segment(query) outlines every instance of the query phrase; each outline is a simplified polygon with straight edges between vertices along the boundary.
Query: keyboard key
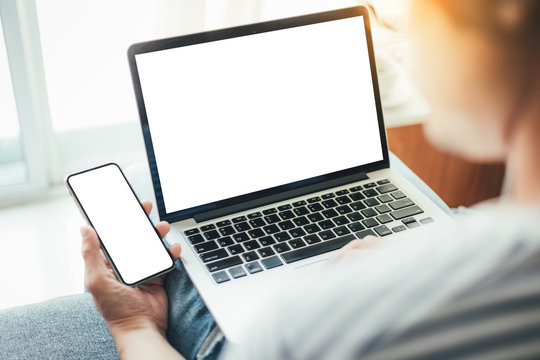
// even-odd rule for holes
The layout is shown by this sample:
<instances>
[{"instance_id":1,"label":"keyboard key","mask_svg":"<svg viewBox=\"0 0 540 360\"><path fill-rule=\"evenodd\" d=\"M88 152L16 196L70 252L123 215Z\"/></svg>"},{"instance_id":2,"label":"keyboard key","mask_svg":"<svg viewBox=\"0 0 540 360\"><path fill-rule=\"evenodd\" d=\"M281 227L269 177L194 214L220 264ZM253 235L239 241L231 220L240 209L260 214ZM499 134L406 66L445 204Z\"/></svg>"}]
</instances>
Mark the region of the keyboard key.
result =
<instances>
[{"instance_id":1,"label":"keyboard key","mask_svg":"<svg viewBox=\"0 0 540 360\"><path fill-rule=\"evenodd\" d=\"M347 205L343 205L336 208L339 214L347 214L352 212L353 210Z\"/></svg>"},{"instance_id":2,"label":"keyboard key","mask_svg":"<svg viewBox=\"0 0 540 360\"><path fill-rule=\"evenodd\" d=\"M365 200L364 199L364 204L369 207L373 207L378 205L380 204L376 198L369 198Z\"/></svg>"},{"instance_id":3,"label":"keyboard key","mask_svg":"<svg viewBox=\"0 0 540 360\"><path fill-rule=\"evenodd\" d=\"M335 224L339 226L342 225L348 224L350 222L348 218L345 216L338 216L340 217L335 217L333 220Z\"/></svg>"},{"instance_id":4,"label":"keyboard key","mask_svg":"<svg viewBox=\"0 0 540 360\"><path fill-rule=\"evenodd\" d=\"M216 223L217 227L224 227L231 224L231 221L229 220L223 220L225 221L221 221Z\"/></svg>"},{"instance_id":5,"label":"keyboard key","mask_svg":"<svg viewBox=\"0 0 540 360\"><path fill-rule=\"evenodd\" d=\"M303 238L306 243L311 245L312 244L316 243L321 242L320 238L315 234L311 234L311 235L306 236Z\"/></svg>"},{"instance_id":6,"label":"keyboard key","mask_svg":"<svg viewBox=\"0 0 540 360\"><path fill-rule=\"evenodd\" d=\"M393 219L388 214L385 214L381 215L376 217L376 218L381 224L385 224L393 221Z\"/></svg>"},{"instance_id":7,"label":"keyboard key","mask_svg":"<svg viewBox=\"0 0 540 360\"><path fill-rule=\"evenodd\" d=\"M347 196L343 196L336 198L336 202L341 205L347 204L352 202L352 200Z\"/></svg>"},{"instance_id":8,"label":"keyboard key","mask_svg":"<svg viewBox=\"0 0 540 360\"><path fill-rule=\"evenodd\" d=\"M257 262L252 262L254 263L249 263L245 265L246 269L252 274L254 274L263 271L263 270L259 263Z\"/></svg>"},{"instance_id":9,"label":"keyboard key","mask_svg":"<svg viewBox=\"0 0 540 360\"><path fill-rule=\"evenodd\" d=\"M363 225L358 222L355 222L348 225L346 226L353 232L357 232L365 229L365 227Z\"/></svg>"},{"instance_id":10,"label":"keyboard key","mask_svg":"<svg viewBox=\"0 0 540 360\"><path fill-rule=\"evenodd\" d=\"M233 239L229 236L227 236L222 238L221 238L217 240L218 244L222 247L227 247L225 246L233 245L234 243Z\"/></svg>"},{"instance_id":11,"label":"keyboard key","mask_svg":"<svg viewBox=\"0 0 540 360\"><path fill-rule=\"evenodd\" d=\"M404 224L409 228L413 228L421 226L419 225L421 224L414 219L412 218L409 219L405 219L401 221L405 223Z\"/></svg>"},{"instance_id":12,"label":"keyboard key","mask_svg":"<svg viewBox=\"0 0 540 360\"><path fill-rule=\"evenodd\" d=\"M422 209L415 205L415 206L410 207L395 211L390 213L390 214L395 220L399 220L405 218L422 213L424 213Z\"/></svg>"},{"instance_id":13,"label":"keyboard key","mask_svg":"<svg viewBox=\"0 0 540 360\"><path fill-rule=\"evenodd\" d=\"M386 236L392 234L392 232L387 226L383 225L379 226L372 229L378 234L378 235L382 237L382 236Z\"/></svg>"},{"instance_id":14,"label":"keyboard key","mask_svg":"<svg viewBox=\"0 0 540 360\"><path fill-rule=\"evenodd\" d=\"M187 236L189 236L199 233L199 229L197 228L193 228L195 229L192 229L184 231L184 234Z\"/></svg>"},{"instance_id":15,"label":"keyboard key","mask_svg":"<svg viewBox=\"0 0 540 360\"><path fill-rule=\"evenodd\" d=\"M243 241L248 241L250 238L248 234L244 232L242 233L238 233L233 235L233 239L238 243L245 242Z\"/></svg>"},{"instance_id":16,"label":"keyboard key","mask_svg":"<svg viewBox=\"0 0 540 360\"><path fill-rule=\"evenodd\" d=\"M311 212L304 206L296 208L292 211L298 216L300 216L309 214Z\"/></svg>"},{"instance_id":17,"label":"keyboard key","mask_svg":"<svg viewBox=\"0 0 540 360\"><path fill-rule=\"evenodd\" d=\"M277 214L274 214L266 216L265 215L264 220L269 224L273 224L281 221L281 219Z\"/></svg>"},{"instance_id":18,"label":"keyboard key","mask_svg":"<svg viewBox=\"0 0 540 360\"><path fill-rule=\"evenodd\" d=\"M282 244L278 244L274 245L274 248L277 253L280 253L291 250L287 243L280 243Z\"/></svg>"},{"instance_id":19,"label":"keyboard key","mask_svg":"<svg viewBox=\"0 0 540 360\"><path fill-rule=\"evenodd\" d=\"M367 236L370 235L376 236L376 235L371 229L367 229L356 233L355 234L358 239L362 239Z\"/></svg>"},{"instance_id":20,"label":"keyboard key","mask_svg":"<svg viewBox=\"0 0 540 360\"><path fill-rule=\"evenodd\" d=\"M257 249L261 247L258 241L254 240L253 240L243 243L244 248L248 251Z\"/></svg>"},{"instance_id":21,"label":"keyboard key","mask_svg":"<svg viewBox=\"0 0 540 360\"><path fill-rule=\"evenodd\" d=\"M259 257L254 251L250 251L252 252L249 252L242 254L242 257L248 262L259 259Z\"/></svg>"},{"instance_id":22,"label":"keyboard key","mask_svg":"<svg viewBox=\"0 0 540 360\"><path fill-rule=\"evenodd\" d=\"M307 198L307 202L311 204L321 201L321 198L319 197L313 197L308 199Z\"/></svg>"},{"instance_id":23,"label":"keyboard key","mask_svg":"<svg viewBox=\"0 0 540 360\"><path fill-rule=\"evenodd\" d=\"M399 232L403 231L407 229L407 227L403 225L400 225L393 227L392 230L397 233L398 232Z\"/></svg>"},{"instance_id":24,"label":"keyboard key","mask_svg":"<svg viewBox=\"0 0 540 360\"><path fill-rule=\"evenodd\" d=\"M326 241L327 240L331 239L336 237L335 233L330 230L325 230L327 231L323 231L318 234L321 239Z\"/></svg>"},{"instance_id":25,"label":"keyboard key","mask_svg":"<svg viewBox=\"0 0 540 360\"><path fill-rule=\"evenodd\" d=\"M286 220L291 219L295 217L295 215L292 211L288 210L285 211L281 212L280 211L279 216L280 216L282 220Z\"/></svg>"},{"instance_id":26,"label":"keyboard key","mask_svg":"<svg viewBox=\"0 0 540 360\"><path fill-rule=\"evenodd\" d=\"M277 232L281 231L279 227L275 224L270 224L272 225L268 225L263 228L266 233L270 235L271 234L277 233Z\"/></svg>"},{"instance_id":27,"label":"keyboard key","mask_svg":"<svg viewBox=\"0 0 540 360\"><path fill-rule=\"evenodd\" d=\"M251 229L251 226L246 222L241 222L234 225L235 229L239 232L243 232Z\"/></svg>"},{"instance_id":28,"label":"keyboard key","mask_svg":"<svg viewBox=\"0 0 540 360\"><path fill-rule=\"evenodd\" d=\"M226 268L242 264L242 261L239 256L234 256L229 258L217 261L212 263L206 264L206 266L210 272L218 271Z\"/></svg>"},{"instance_id":29,"label":"keyboard key","mask_svg":"<svg viewBox=\"0 0 540 360\"><path fill-rule=\"evenodd\" d=\"M358 221L363 219L363 217L360 213L354 212L352 213L347 215L347 218L352 221Z\"/></svg>"},{"instance_id":30,"label":"keyboard key","mask_svg":"<svg viewBox=\"0 0 540 360\"><path fill-rule=\"evenodd\" d=\"M365 190L362 192L366 197L370 198L368 197L373 197L379 195L376 190L372 189L367 189L369 190Z\"/></svg>"},{"instance_id":31,"label":"keyboard key","mask_svg":"<svg viewBox=\"0 0 540 360\"><path fill-rule=\"evenodd\" d=\"M387 179L384 179L377 181L377 184L380 185L384 185L389 183L391 182Z\"/></svg>"},{"instance_id":32,"label":"keyboard key","mask_svg":"<svg viewBox=\"0 0 540 360\"><path fill-rule=\"evenodd\" d=\"M255 229L248 231L248 234L254 239L264 236L265 234L263 230L259 228L258 228L256 229Z\"/></svg>"},{"instance_id":33,"label":"keyboard key","mask_svg":"<svg viewBox=\"0 0 540 360\"><path fill-rule=\"evenodd\" d=\"M295 249L298 248L306 246L305 242L301 239L293 239L288 242L291 248Z\"/></svg>"},{"instance_id":34,"label":"keyboard key","mask_svg":"<svg viewBox=\"0 0 540 360\"><path fill-rule=\"evenodd\" d=\"M221 271L221 272L213 274L212 275L212 276L216 282L218 284L229 281L230 279L228 275L227 275L225 271Z\"/></svg>"},{"instance_id":35,"label":"keyboard key","mask_svg":"<svg viewBox=\"0 0 540 360\"><path fill-rule=\"evenodd\" d=\"M262 217L262 213L260 212L255 212L247 215L249 219L253 219L257 218Z\"/></svg>"},{"instance_id":36,"label":"keyboard key","mask_svg":"<svg viewBox=\"0 0 540 360\"><path fill-rule=\"evenodd\" d=\"M227 252L223 249L218 249L218 250L207 252L200 255L200 257L203 262L207 262L214 261L220 259L225 258L228 256Z\"/></svg>"},{"instance_id":37,"label":"keyboard key","mask_svg":"<svg viewBox=\"0 0 540 360\"><path fill-rule=\"evenodd\" d=\"M341 196L349 193L349 190L345 189L337 191L336 190L336 195Z\"/></svg>"},{"instance_id":38,"label":"keyboard key","mask_svg":"<svg viewBox=\"0 0 540 360\"><path fill-rule=\"evenodd\" d=\"M314 213L307 216L310 221L313 222L317 222L322 220L325 218L319 213Z\"/></svg>"},{"instance_id":39,"label":"keyboard key","mask_svg":"<svg viewBox=\"0 0 540 360\"><path fill-rule=\"evenodd\" d=\"M283 265L282 261L277 257L279 256L275 256L261 260L261 262L264 266L267 270Z\"/></svg>"},{"instance_id":40,"label":"keyboard key","mask_svg":"<svg viewBox=\"0 0 540 360\"><path fill-rule=\"evenodd\" d=\"M403 208L414 205L414 203L411 199L407 198L402 198L404 199L399 200L389 203L389 206L394 210L402 209Z\"/></svg>"},{"instance_id":41,"label":"keyboard key","mask_svg":"<svg viewBox=\"0 0 540 360\"><path fill-rule=\"evenodd\" d=\"M204 242L205 240L201 234L197 234L193 235L188 237L188 238L192 245L195 245Z\"/></svg>"},{"instance_id":42,"label":"keyboard key","mask_svg":"<svg viewBox=\"0 0 540 360\"><path fill-rule=\"evenodd\" d=\"M297 228L290 230L289 233L293 238L297 238L306 235L306 232L301 228Z\"/></svg>"},{"instance_id":43,"label":"keyboard key","mask_svg":"<svg viewBox=\"0 0 540 360\"><path fill-rule=\"evenodd\" d=\"M310 224L303 227L304 231L308 234L313 234L318 232L321 231L320 227L316 224Z\"/></svg>"},{"instance_id":44,"label":"keyboard key","mask_svg":"<svg viewBox=\"0 0 540 360\"><path fill-rule=\"evenodd\" d=\"M366 227L369 228L379 225L379 223L373 218L368 218L370 219L362 220L362 224Z\"/></svg>"},{"instance_id":45,"label":"keyboard key","mask_svg":"<svg viewBox=\"0 0 540 360\"><path fill-rule=\"evenodd\" d=\"M219 231L223 237L224 236L231 235L235 233L236 232L233 228L232 226L227 226L219 229Z\"/></svg>"},{"instance_id":46,"label":"keyboard key","mask_svg":"<svg viewBox=\"0 0 540 360\"><path fill-rule=\"evenodd\" d=\"M298 227L300 227L309 224L309 220L304 216L303 216L293 219L294 224ZM322 216L321 217L322 219Z\"/></svg>"},{"instance_id":47,"label":"keyboard key","mask_svg":"<svg viewBox=\"0 0 540 360\"><path fill-rule=\"evenodd\" d=\"M384 214L390 212L391 210L387 205L383 204L383 205L376 206L375 208L379 213Z\"/></svg>"},{"instance_id":48,"label":"keyboard key","mask_svg":"<svg viewBox=\"0 0 540 360\"><path fill-rule=\"evenodd\" d=\"M434 222L434 221L431 217L427 217L429 218L420 219L420 223L426 225L424 224L428 224Z\"/></svg>"},{"instance_id":49,"label":"keyboard key","mask_svg":"<svg viewBox=\"0 0 540 360\"><path fill-rule=\"evenodd\" d=\"M353 203L350 205L354 210L358 211L366 208L366 206L360 201Z\"/></svg>"},{"instance_id":50,"label":"keyboard key","mask_svg":"<svg viewBox=\"0 0 540 360\"><path fill-rule=\"evenodd\" d=\"M217 243L214 241L208 241L195 245L194 246L195 250L199 253L201 253L212 250L217 249L218 247Z\"/></svg>"},{"instance_id":51,"label":"keyboard key","mask_svg":"<svg viewBox=\"0 0 540 360\"><path fill-rule=\"evenodd\" d=\"M358 186L356 186L349 189L350 191L354 193L355 192L357 192L363 189L364 188L360 185Z\"/></svg>"},{"instance_id":52,"label":"keyboard key","mask_svg":"<svg viewBox=\"0 0 540 360\"><path fill-rule=\"evenodd\" d=\"M284 204L286 205L282 205L278 207L278 211L283 211L291 209L293 207L289 204Z\"/></svg>"},{"instance_id":53,"label":"keyboard key","mask_svg":"<svg viewBox=\"0 0 540 360\"><path fill-rule=\"evenodd\" d=\"M389 194L385 194L377 197L378 200L382 203L386 203L390 202L394 200Z\"/></svg>"},{"instance_id":54,"label":"keyboard key","mask_svg":"<svg viewBox=\"0 0 540 360\"><path fill-rule=\"evenodd\" d=\"M303 200L295 202L291 205L293 205L293 207L298 207L303 206L307 204L307 202Z\"/></svg>"},{"instance_id":55,"label":"keyboard key","mask_svg":"<svg viewBox=\"0 0 540 360\"><path fill-rule=\"evenodd\" d=\"M262 258L263 258L274 255L276 253L270 247L266 247L258 250L257 251Z\"/></svg>"},{"instance_id":56,"label":"keyboard key","mask_svg":"<svg viewBox=\"0 0 540 360\"><path fill-rule=\"evenodd\" d=\"M349 234L351 231L345 226L341 226L333 229L333 230L336 234L339 238L339 236L343 236Z\"/></svg>"},{"instance_id":57,"label":"keyboard key","mask_svg":"<svg viewBox=\"0 0 540 360\"><path fill-rule=\"evenodd\" d=\"M253 228L258 228L266 225L265 221L261 218L257 218L250 220L249 223Z\"/></svg>"},{"instance_id":58,"label":"keyboard key","mask_svg":"<svg viewBox=\"0 0 540 360\"><path fill-rule=\"evenodd\" d=\"M264 236L266 237L263 237L258 240L262 246L268 246L276 243L276 242L273 237L269 236Z\"/></svg>"},{"instance_id":59,"label":"keyboard key","mask_svg":"<svg viewBox=\"0 0 540 360\"><path fill-rule=\"evenodd\" d=\"M406 197L406 195L401 191L396 191L392 193L391 192L391 196L395 199L397 200Z\"/></svg>"},{"instance_id":60,"label":"keyboard key","mask_svg":"<svg viewBox=\"0 0 540 360\"><path fill-rule=\"evenodd\" d=\"M287 220L278 224L279 228L284 231L287 230L289 230L295 227L295 226L292 221L288 220ZM307 222L307 219L306 220Z\"/></svg>"},{"instance_id":61,"label":"keyboard key","mask_svg":"<svg viewBox=\"0 0 540 360\"><path fill-rule=\"evenodd\" d=\"M331 193L326 193L328 194L325 194L321 196L323 200L325 200L330 199L335 197L335 194Z\"/></svg>"},{"instance_id":62,"label":"keyboard key","mask_svg":"<svg viewBox=\"0 0 540 360\"><path fill-rule=\"evenodd\" d=\"M338 206L338 203L332 199L328 200L326 200L322 202L323 206L327 209Z\"/></svg>"},{"instance_id":63,"label":"keyboard key","mask_svg":"<svg viewBox=\"0 0 540 360\"><path fill-rule=\"evenodd\" d=\"M387 185L383 185L376 188L377 191L382 194L388 193L399 189L394 185L392 184L385 184Z\"/></svg>"},{"instance_id":64,"label":"keyboard key","mask_svg":"<svg viewBox=\"0 0 540 360\"><path fill-rule=\"evenodd\" d=\"M358 193L354 193L349 195L350 198L354 201L359 201L365 199L365 198L359 191Z\"/></svg>"},{"instance_id":65,"label":"keyboard key","mask_svg":"<svg viewBox=\"0 0 540 360\"><path fill-rule=\"evenodd\" d=\"M361 209L361 214L365 217L367 218L372 217L378 215L378 214L374 209L370 208L362 210Z\"/></svg>"},{"instance_id":66,"label":"keyboard key","mask_svg":"<svg viewBox=\"0 0 540 360\"><path fill-rule=\"evenodd\" d=\"M325 216L325 218L329 219L330 218L335 217L339 215L340 214L333 209L322 210L321 214Z\"/></svg>"},{"instance_id":67,"label":"keyboard key","mask_svg":"<svg viewBox=\"0 0 540 360\"><path fill-rule=\"evenodd\" d=\"M366 189L370 189L371 188L376 187L376 183L372 182L370 183L364 184L364 188Z\"/></svg>"},{"instance_id":68,"label":"keyboard key","mask_svg":"<svg viewBox=\"0 0 540 360\"><path fill-rule=\"evenodd\" d=\"M291 238L291 236L286 232L279 232L281 233L274 234L274 238L279 242L284 242L282 241L290 240Z\"/></svg>"},{"instance_id":69,"label":"keyboard key","mask_svg":"<svg viewBox=\"0 0 540 360\"><path fill-rule=\"evenodd\" d=\"M336 250L342 247L351 241L355 239L355 235L350 234L343 237L326 241L319 243L283 254L281 255L286 263L290 263L301 260L318 255L326 253L331 251Z\"/></svg>"},{"instance_id":70,"label":"keyboard key","mask_svg":"<svg viewBox=\"0 0 540 360\"><path fill-rule=\"evenodd\" d=\"M215 225L213 224L208 224L210 225L206 225L201 227L201 231L205 232L210 230L215 229Z\"/></svg>"},{"instance_id":71,"label":"keyboard key","mask_svg":"<svg viewBox=\"0 0 540 360\"><path fill-rule=\"evenodd\" d=\"M268 215L277 213L277 209L273 208L269 208L271 209L267 209L262 212L263 214L264 215Z\"/></svg>"},{"instance_id":72,"label":"keyboard key","mask_svg":"<svg viewBox=\"0 0 540 360\"><path fill-rule=\"evenodd\" d=\"M238 266L228 270L231 276L235 279L243 277L247 275L242 266Z\"/></svg>"},{"instance_id":73,"label":"keyboard key","mask_svg":"<svg viewBox=\"0 0 540 360\"><path fill-rule=\"evenodd\" d=\"M217 232L219 231L213 230L209 230L211 231L204 232L204 235L207 240L211 240L219 238L221 235Z\"/></svg>"},{"instance_id":74,"label":"keyboard key","mask_svg":"<svg viewBox=\"0 0 540 360\"><path fill-rule=\"evenodd\" d=\"M233 255L239 254L244 252L244 251L243 247L239 244L231 246L230 246L227 248L230 254Z\"/></svg>"},{"instance_id":75,"label":"keyboard key","mask_svg":"<svg viewBox=\"0 0 540 360\"><path fill-rule=\"evenodd\" d=\"M245 216L238 216L240 217L236 217L232 219L233 224L234 223L237 223L242 222L247 220Z\"/></svg>"},{"instance_id":76,"label":"keyboard key","mask_svg":"<svg viewBox=\"0 0 540 360\"><path fill-rule=\"evenodd\" d=\"M330 229L336 226L335 225L331 220L326 220L318 222L318 224L323 230Z\"/></svg>"},{"instance_id":77,"label":"keyboard key","mask_svg":"<svg viewBox=\"0 0 540 360\"><path fill-rule=\"evenodd\" d=\"M318 212L324 210L324 207L319 203L316 203L308 205L308 209L313 213Z\"/></svg>"}]
</instances>

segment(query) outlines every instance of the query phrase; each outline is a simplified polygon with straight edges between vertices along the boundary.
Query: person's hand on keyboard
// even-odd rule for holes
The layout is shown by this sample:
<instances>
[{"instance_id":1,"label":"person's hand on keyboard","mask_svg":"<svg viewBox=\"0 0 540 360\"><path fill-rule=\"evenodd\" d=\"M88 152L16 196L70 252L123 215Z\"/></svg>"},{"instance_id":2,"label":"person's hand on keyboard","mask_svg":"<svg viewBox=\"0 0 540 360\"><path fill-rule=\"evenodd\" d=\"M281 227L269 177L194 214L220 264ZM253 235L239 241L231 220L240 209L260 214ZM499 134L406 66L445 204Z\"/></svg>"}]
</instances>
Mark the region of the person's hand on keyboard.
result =
<instances>
[{"instance_id":1,"label":"person's hand on keyboard","mask_svg":"<svg viewBox=\"0 0 540 360\"><path fill-rule=\"evenodd\" d=\"M156 342L160 343L165 341L163 348L167 346L165 332L167 328L168 308L167 296L163 286L163 278L154 279L136 287L130 287L120 282L116 277L110 265L102 252L98 238L94 230L90 227L82 227L81 232L83 238L82 245L82 253L85 264L85 272L86 286L91 293L97 308L103 316L108 325L121 353L125 350L137 348L138 339L144 337L149 339L148 343ZM161 222L155 226L161 237L165 236L171 228L167 222ZM168 248L175 260L179 258L181 249L177 243ZM152 206L150 202L143 200L142 204L146 212L150 213ZM146 353L145 349L138 348L142 353Z\"/></svg>"},{"instance_id":2,"label":"person's hand on keyboard","mask_svg":"<svg viewBox=\"0 0 540 360\"><path fill-rule=\"evenodd\" d=\"M380 238L372 235L368 235L362 239L353 240L344 246L336 252L333 256L329 258L327 263L332 264L337 262L346 257L358 252L359 250L363 250L373 248L384 241Z\"/></svg>"}]
</instances>

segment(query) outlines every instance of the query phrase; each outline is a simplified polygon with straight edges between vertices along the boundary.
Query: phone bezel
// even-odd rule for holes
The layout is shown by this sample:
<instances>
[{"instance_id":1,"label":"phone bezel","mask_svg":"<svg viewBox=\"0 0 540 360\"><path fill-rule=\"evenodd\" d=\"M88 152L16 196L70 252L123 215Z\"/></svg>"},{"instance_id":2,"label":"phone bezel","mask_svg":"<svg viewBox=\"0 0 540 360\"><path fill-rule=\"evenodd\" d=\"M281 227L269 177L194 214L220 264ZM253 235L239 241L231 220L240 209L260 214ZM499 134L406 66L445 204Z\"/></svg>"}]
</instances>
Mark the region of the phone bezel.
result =
<instances>
[{"instance_id":1,"label":"phone bezel","mask_svg":"<svg viewBox=\"0 0 540 360\"><path fill-rule=\"evenodd\" d=\"M158 232L142 205L131 185L119 165L113 162L104 164L70 174L65 177L64 182L71 196L74 200L82 215L90 226L95 230L102 249L114 272L119 281L126 285L133 287L159 277L174 269L175 265L175 261L172 255L169 251L167 245ZM157 237L165 249L171 260L171 266L157 273L148 276L132 283L129 283L124 280L117 268L113 260L109 254L97 230L93 225L75 191L72 187L69 181L73 177L108 166L112 166L116 167L134 196L142 211L156 234Z\"/></svg>"}]
</instances>

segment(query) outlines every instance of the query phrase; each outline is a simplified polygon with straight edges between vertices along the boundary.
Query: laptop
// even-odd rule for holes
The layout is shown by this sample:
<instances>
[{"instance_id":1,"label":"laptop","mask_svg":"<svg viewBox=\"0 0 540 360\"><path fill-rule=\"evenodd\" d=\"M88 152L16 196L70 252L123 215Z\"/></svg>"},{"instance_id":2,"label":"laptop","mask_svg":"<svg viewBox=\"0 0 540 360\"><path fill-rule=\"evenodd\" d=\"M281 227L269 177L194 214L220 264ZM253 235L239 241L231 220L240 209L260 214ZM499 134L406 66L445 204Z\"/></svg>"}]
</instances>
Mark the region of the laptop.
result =
<instances>
[{"instance_id":1,"label":"laptop","mask_svg":"<svg viewBox=\"0 0 540 360\"><path fill-rule=\"evenodd\" d=\"M400 235L435 222L447 221L449 217L414 186L390 167L368 13L364 6L349 8L135 44L129 48L128 55L159 216L172 224L168 240L182 244L182 263L229 342L241 341L243 331L259 301L274 292L285 281L301 271L320 271L320 265L335 251L354 239L372 235L398 240Z\"/></svg>"}]
</instances>

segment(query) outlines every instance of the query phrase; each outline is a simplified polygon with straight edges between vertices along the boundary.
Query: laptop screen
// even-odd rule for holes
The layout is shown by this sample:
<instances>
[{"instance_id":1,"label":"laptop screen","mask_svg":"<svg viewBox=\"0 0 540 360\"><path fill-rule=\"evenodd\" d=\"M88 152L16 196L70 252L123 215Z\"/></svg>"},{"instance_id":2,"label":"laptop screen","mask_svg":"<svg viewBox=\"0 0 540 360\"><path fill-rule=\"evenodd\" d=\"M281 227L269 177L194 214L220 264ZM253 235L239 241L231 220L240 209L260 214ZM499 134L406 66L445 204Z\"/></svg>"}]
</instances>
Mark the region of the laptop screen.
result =
<instances>
[{"instance_id":1,"label":"laptop screen","mask_svg":"<svg viewBox=\"0 0 540 360\"><path fill-rule=\"evenodd\" d=\"M279 186L384 160L382 139L363 15L329 21L192 44L136 54L135 58L151 141L160 183L164 208L167 214L201 206Z\"/></svg>"}]
</instances>

